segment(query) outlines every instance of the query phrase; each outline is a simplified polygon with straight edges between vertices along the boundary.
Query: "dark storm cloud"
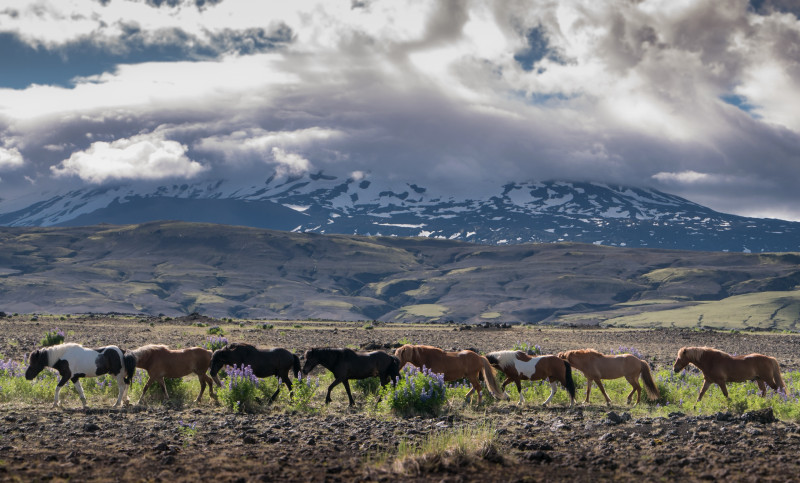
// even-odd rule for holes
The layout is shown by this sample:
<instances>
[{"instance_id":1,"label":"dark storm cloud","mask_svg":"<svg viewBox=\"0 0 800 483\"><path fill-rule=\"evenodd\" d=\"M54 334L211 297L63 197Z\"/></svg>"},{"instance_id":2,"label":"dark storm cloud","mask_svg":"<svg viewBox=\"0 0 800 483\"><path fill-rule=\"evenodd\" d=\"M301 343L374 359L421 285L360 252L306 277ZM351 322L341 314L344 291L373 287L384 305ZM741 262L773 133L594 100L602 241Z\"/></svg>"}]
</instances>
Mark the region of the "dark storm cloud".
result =
<instances>
[{"instance_id":1,"label":"dark storm cloud","mask_svg":"<svg viewBox=\"0 0 800 483\"><path fill-rule=\"evenodd\" d=\"M5 13L0 43L13 47L9 58L19 72L16 87L38 80L49 85L0 92L1 141L10 169L2 174L39 183L117 182L113 174L102 169L102 155L116 157L130 174L143 165L123 153L131 146L162 155L174 164L156 166L148 176L246 176L275 169L320 169L340 175L362 170L378 177L446 187L450 191L475 192L513 180L567 179L656 186L728 212L800 217L793 180L800 178L800 48L800 26L788 3L706 0L661 6L653 2L571 0L560 2L320 2L315 4L226 2L166 2L148 5L111 2L53 31L52 14L32 13L19 1ZM32 54L38 62L25 63L23 54ZM19 167L13 149L25 159Z\"/></svg>"}]
</instances>

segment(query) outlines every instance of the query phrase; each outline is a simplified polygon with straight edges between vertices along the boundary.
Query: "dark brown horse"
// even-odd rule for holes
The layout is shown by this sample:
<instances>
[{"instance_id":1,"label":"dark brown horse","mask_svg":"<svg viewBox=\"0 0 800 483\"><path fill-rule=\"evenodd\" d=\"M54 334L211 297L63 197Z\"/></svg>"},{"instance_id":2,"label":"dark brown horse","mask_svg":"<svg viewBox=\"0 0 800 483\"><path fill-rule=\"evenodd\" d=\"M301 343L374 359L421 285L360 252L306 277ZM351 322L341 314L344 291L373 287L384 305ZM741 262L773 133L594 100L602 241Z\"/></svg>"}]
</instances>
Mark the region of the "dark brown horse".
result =
<instances>
[{"instance_id":1,"label":"dark brown horse","mask_svg":"<svg viewBox=\"0 0 800 483\"><path fill-rule=\"evenodd\" d=\"M196 347L178 350L172 350L164 345L147 345L129 352L126 356L134 356L136 363L136 367L146 370L148 374L148 380L145 385L138 403L139 404L147 391L156 380L164 390L165 398L169 398L164 378L179 378L191 374L197 374L202 389L194 402L200 401L207 385L212 398L216 399L213 389L213 383L221 384L217 378L212 379L206 374L210 365L212 355L211 351L200 347Z\"/></svg>"},{"instance_id":2,"label":"dark brown horse","mask_svg":"<svg viewBox=\"0 0 800 483\"><path fill-rule=\"evenodd\" d=\"M753 380L757 382L763 398L766 394L765 384L776 390L780 389L785 393L786 387L780 373L779 364L775 358L756 353L743 356L734 356L710 347L683 347L678 352L673 369L677 373L691 363L701 370L704 376L704 383L698 397L697 402L700 401L712 383L720 387L724 396L729 398L726 386L726 382L744 382Z\"/></svg>"},{"instance_id":3,"label":"dark brown horse","mask_svg":"<svg viewBox=\"0 0 800 483\"><path fill-rule=\"evenodd\" d=\"M278 376L292 394L292 383L289 377L290 370L296 376L300 370L300 362L298 356L283 348L259 349L250 344L242 343L233 343L221 349L215 350L211 358L210 369L211 376L215 378L221 368L225 365L235 365L250 366L255 376L259 378ZM281 387L279 384L277 389L269 400L273 402L278 395Z\"/></svg>"},{"instance_id":4,"label":"dark brown horse","mask_svg":"<svg viewBox=\"0 0 800 483\"><path fill-rule=\"evenodd\" d=\"M498 387L492 366L486 358L470 350L463 350L459 352L448 352L436 347L421 345L412 345L406 344L397 349L395 353L403 367L408 362L420 368L426 367L435 373L444 375L445 381L452 381L467 378L470 382L472 387L465 397L468 403L473 393L477 392L478 399L480 405L482 388L480 384L480 375L487 381L487 386L494 397L501 400L507 400L508 396Z\"/></svg>"},{"instance_id":5,"label":"dark brown horse","mask_svg":"<svg viewBox=\"0 0 800 483\"><path fill-rule=\"evenodd\" d=\"M351 407L355 404L351 392L348 380L353 379L365 379L379 376L381 384L385 385L391 381L396 381L400 376L400 364L396 357L381 351L367 352L358 352L345 348L314 348L305 352L304 356L305 362L303 369L303 374L308 374L316 365L321 365L331 371L335 378L328 388L325 403L331 403L331 391L337 384L342 383L347 393Z\"/></svg>"},{"instance_id":6,"label":"dark brown horse","mask_svg":"<svg viewBox=\"0 0 800 483\"><path fill-rule=\"evenodd\" d=\"M514 382L518 390L521 405L524 401L521 385L521 380L547 380L551 385L551 393L543 404L544 407L550 402L556 392L557 383L561 383L568 392L570 399L570 407L574 405L575 387L569 362L560 359L553 355L531 356L521 351L512 351L508 350L489 353L486 357L491 364L507 376L502 386L503 391L509 383Z\"/></svg>"}]
</instances>

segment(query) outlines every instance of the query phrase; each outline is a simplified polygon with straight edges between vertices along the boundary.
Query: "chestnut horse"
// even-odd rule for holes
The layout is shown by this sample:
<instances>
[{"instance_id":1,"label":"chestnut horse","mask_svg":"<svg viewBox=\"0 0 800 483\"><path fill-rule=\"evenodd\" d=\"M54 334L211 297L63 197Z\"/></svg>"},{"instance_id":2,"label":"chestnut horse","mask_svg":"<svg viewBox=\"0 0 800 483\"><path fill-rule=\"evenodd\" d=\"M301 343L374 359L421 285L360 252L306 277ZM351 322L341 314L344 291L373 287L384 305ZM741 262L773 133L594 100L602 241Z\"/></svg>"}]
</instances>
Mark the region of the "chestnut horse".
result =
<instances>
[{"instance_id":1,"label":"chestnut horse","mask_svg":"<svg viewBox=\"0 0 800 483\"><path fill-rule=\"evenodd\" d=\"M179 378L193 373L197 375L200 381L201 389L195 403L200 401L207 385L212 398L216 399L213 389L213 381L221 386L220 381L216 378L212 380L206 373L210 365L212 352L204 348L196 347L179 350L170 350L166 345L145 345L129 352L126 356L135 358L136 367L146 370L148 374L148 379L142 391L138 404L142 402L143 397L154 381L158 381L164 391L165 398L169 398L164 378Z\"/></svg>"},{"instance_id":2,"label":"chestnut horse","mask_svg":"<svg viewBox=\"0 0 800 483\"><path fill-rule=\"evenodd\" d=\"M757 382L762 397L766 396L766 384L776 391L780 388L785 393L786 387L780 373L779 364L775 358L755 353L744 356L734 356L710 347L683 347L678 352L673 370L677 373L691 363L703 372L704 382L696 402L700 401L712 383L717 384L721 389L724 396L729 398L725 382L743 382L753 380Z\"/></svg>"},{"instance_id":3,"label":"chestnut horse","mask_svg":"<svg viewBox=\"0 0 800 483\"><path fill-rule=\"evenodd\" d=\"M426 367L435 373L443 374L445 381L452 381L467 378L473 386L466 396L466 401L469 402L473 393L477 392L478 404L482 401L481 396L480 374L487 382L487 386L494 397L505 401L509 397L498 387L491 364L486 358L470 350L463 350L459 352L448 352L436 347L421 345L412 345L406 344L396 350L395 355L400 361L401 367L408 363L421 368Z\"/></svg>"},{"instance_id":4,"label":"chestnut horse","mask_svg":"<svg viewBox=\"0 0 800 483\"><path fill-rule=\"evenodd\" d=\"M587 389L584 404L589 402L592 383L596 383L606 401L607 405L611 406L611 401L607 394L601 381L603 379L616 379L624 376L633 388L627 397L627 404L631 404L633 393L638 394L635 405L639 403L642 389L638 381L641 374L648 395L651 400L659 399L659 391L653 379L648 363L630 354L605 355L593 349L583 349L560 352L558 357L569 362L574 367L582 372L587 379Z\"/></svg>"},{"instance_id":5,"label":"chestnut horse","mask_svg":"<svg viewBox=\"0 0 800 483\"><path fill-rule=\"evenodd\" d=\"M550 402L556 392L557 382L561 383L567 391L570 397L570 407L574 405L575 387L572 376L570 363L560 359L556 356L552 355L531 356L521 351L506 350L489 353L486 357L490 364L506 375L506 379L502 385L502 391L511 382L515 383L519 394L520 404L524 403L523 395L520 380L527 380L535 381L540 380L547 380L551 386L551 393L543 404L544 407Z\"/></svg>"}]
</instances>

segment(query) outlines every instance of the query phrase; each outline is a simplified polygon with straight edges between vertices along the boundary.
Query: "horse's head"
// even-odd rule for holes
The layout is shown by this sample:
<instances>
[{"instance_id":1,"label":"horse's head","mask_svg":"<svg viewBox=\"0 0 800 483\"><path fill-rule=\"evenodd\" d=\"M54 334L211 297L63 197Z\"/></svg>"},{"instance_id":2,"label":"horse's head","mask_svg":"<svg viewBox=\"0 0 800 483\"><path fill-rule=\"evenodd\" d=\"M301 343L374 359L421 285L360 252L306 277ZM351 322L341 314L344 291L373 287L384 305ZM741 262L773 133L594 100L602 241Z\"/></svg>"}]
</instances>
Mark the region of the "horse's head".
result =
<instances>
[{"instance_id":1,"label":"horse's head","mask_svg":"<svg viewBox=\"0 0 800 483\"><path fill-rule=\"evenodd\" d=\"M311 349L306 351L305 352L303 358L305 362L302 369L302 373L306 375L318 365L320 361L319 361L316 349Z\"/></svg>"},{"instance_id":2,"label":"horse's head","mask_svg":"<svg viewBox=\"0 0 800 483\"><path fill-rule=\"evenodd\" d=\"M228 347L224 347L214 351L211 360L209 367L209 373L212 379L216 379L218 372L226 364L230 365L236 362L232 360L232 350Z\"/></svg>"},{"instance_id":3,"label":"horse's head","mask_svg":"<svg viewBox=\"0 0 800 483\"><path fill-rule=\"evenodd\" d=\"M26 371L25 376L27 380L31 380L39 374L43 369L49 365L49 356L46 350L40 349L32 352L29 356L29 365Z\"/></svg>"},{"instance_id":4,"label":"horse's head","mask_svg":"<svg viewBox=\"0 0 800 483\"><path fill-rule=\"evenodd\" d=\"M678 351L675 363L674 364L673 369L675 373L679 372L687 366L692 361L690 352L687 347L683 347Z\"/></svg>"}]
</instances>

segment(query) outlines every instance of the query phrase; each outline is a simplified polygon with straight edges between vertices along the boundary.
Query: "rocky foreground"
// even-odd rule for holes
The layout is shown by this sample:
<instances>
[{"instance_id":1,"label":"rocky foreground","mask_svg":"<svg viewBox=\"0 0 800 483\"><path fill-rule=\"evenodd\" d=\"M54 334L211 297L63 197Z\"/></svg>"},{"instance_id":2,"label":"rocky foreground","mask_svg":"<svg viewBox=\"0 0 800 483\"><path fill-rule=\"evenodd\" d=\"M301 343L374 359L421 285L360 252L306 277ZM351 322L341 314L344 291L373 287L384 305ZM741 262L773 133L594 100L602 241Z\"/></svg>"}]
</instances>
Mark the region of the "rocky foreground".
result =
<instances>
[{"instance_id":1,"label":"rocky foreground","mask_svg":"<svg viewBox=\"0 0 800 483\"><path fill-rule=\"evenodd\" d=\"M622 403L609 408L595 404L578 408L526 406L504 403L478 407L452 406L437 418L399 418L372 414L361 399L355 408L346 407L344 392L336 389L333 403L316 414L288 413L278 408L262 414L231 414L208 401L177 407L155 403L116 410L94 404L89 411L79 410L74 396L65 409L51 409L47 403L27 404L16 402L0 403L0 480L125 480L312 481L391 480L404 479L456 481L629 480L727 480L788 481L800 475L800 424L796 421L776 421L771 410L741 414L721 413L699 416L675 412L666 417L633 417ZM623 346L636 347L660 368L671 365L676 349L683 345L712 345L731 352L760 351L778 357L784 371L797 370L800 336L779 334L760 335L716 332L523 329L457 331L447 327L397 326L366 330L357 325L278 326L268 331L253 329L253 323L224 325L230 340L245 340L262 345L282 345L298 351L313 345L392 345L403 339L454 348L473 347L482 351L509 348L518 340L541 345L546 353L585 346L607 351ZM115 342L130 348L149 342L184 346L203 341L206 329L186 320L160 321L96 318L59 321L72 340L92 345ZM479 455L452 455L396 461L397 447L402 440L417 442L442 430L491 424L498 435L492 446ZM6 335L0 342L2 356L20 359L54 321L19 319L1 321Z\"/></svg>"}]
</instances>

